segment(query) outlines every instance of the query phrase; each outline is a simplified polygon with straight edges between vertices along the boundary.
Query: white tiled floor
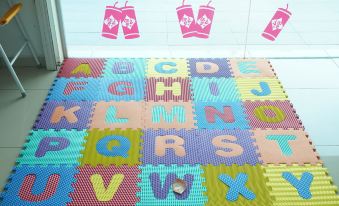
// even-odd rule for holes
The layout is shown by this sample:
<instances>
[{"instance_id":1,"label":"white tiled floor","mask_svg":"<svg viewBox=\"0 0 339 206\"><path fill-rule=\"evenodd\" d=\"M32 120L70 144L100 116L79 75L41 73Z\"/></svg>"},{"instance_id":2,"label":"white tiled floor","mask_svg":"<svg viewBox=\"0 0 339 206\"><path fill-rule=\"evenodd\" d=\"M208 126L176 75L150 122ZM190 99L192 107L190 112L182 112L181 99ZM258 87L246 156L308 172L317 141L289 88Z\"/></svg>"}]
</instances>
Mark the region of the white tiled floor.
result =
<instances>
[{"instance_id":1,"label":"white tiled floor","mask_svg":"<svg viewBox=\"0 0 339 206\"><path fill-rule=\"evenodd\" d=\"M339 137L338 139L339 133L337 125L339 125L338 117L339 111L339 89L287 89L287 92L291 101L304 124L306 130L310 135L315 145L320 145L325 146L329 145L334 146L338 146L337 150L332 151L337 153L332 155L339 155Z\"/></svg>"},{"instance_id":2,"label":"white tiled floor","mask_svg":"<svg viewBox=\"0 0 339 206\"><path fill-rule=\"evenodd\" d=\"M331 88L335 88L339 89L339 80L338 82L339 75L339 71L338 67L332 60L326 59L309 59L305 60L301 59L296 59L288 60L284 59L282 60L274 59L270 60L278 74L279 78L282 82L285 88L300 89L308 89L313 88L317 89L322 88L322 89Z\"/></svg>"}]
</instances>

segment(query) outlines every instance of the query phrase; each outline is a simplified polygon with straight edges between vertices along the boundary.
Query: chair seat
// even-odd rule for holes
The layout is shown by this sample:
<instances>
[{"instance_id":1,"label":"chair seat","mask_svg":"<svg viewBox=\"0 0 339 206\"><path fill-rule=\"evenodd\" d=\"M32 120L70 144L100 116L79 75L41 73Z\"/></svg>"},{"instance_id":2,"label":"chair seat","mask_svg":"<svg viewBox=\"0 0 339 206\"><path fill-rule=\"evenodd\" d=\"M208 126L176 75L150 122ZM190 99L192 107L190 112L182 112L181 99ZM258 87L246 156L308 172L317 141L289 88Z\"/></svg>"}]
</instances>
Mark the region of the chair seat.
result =
<instances>
[{"instance_id":1,"label":"chair seat","mask_svg":"<svg viewBox=\"0 0 339 206\"><path fill-rule=\"evenodd\" d=\"M8 24L18 13L22 8L22 3L18 3L18 4L13 5L5 14L4 16L0 18L0 25L3 25L1 26Z\"/></svg>"}]
</instances>

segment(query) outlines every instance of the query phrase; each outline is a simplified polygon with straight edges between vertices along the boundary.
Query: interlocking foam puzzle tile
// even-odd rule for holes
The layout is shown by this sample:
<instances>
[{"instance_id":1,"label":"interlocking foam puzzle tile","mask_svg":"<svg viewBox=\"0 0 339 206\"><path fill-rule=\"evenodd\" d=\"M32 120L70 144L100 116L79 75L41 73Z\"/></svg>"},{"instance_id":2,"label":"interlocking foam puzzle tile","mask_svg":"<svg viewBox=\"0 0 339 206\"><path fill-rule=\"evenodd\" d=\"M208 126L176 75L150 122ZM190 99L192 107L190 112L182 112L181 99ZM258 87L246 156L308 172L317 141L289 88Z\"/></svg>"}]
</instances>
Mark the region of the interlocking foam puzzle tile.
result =
<instances>
[{"instance_id":1,"label":"interlocking foam puzzle tile","mask_svg":"<svg viewBox=\"0 0 339 206\"><path fill-rule=\"evenodd\" d=\"M58 78L55 82L51 89L51 91L48 97L46 98L49 100L61 101L66 100L83 101L87 101L96 100L98 99L98 94L99 90L100 80L99 78Z\"/></svg>"},{"instance_id":2,"label":"interlocking foam puzzle tile","mask_svg":"<svg viewBox=\"0 0 339 206\"><path fill-rule=\"evenodd\" d=\"M80 77L92 77L96 78L101 76L104 65L104 63L105 59L101 58L71 58L65 60L61 69L57 76L58 77L64 77L68 78L75 77L79 78Z\"/></svg>"},{"instance_id":3,"label":"interlocking foam puzzle tile","mask_svg":"<svg viewBox=\"0 0 339 206\"><path fill-rule=\"evenodd\" d=\"M90 126L91 129L97 128L102 129L108 128L112 129L119 128L125 129L128 128L138 129L136 128L143 128L143 122L142 117L144 106L144 102L137 102L131 101L125 102L121 101L119 102L111 101L107 102L101 101L102 102L97 102L94 108L92 120Z\"/></svg>"},{"instance_id":4,"label":"interlocking foam puzzle tile","mask_svg":"<svg viewBox=\"0 0 339 206\"><path fill-rule=\"evenodd\" d=\"M72 202L68 203L69 206L90 205L102 206L109 205L135 205L140 199L135 195L141 189L136 185L140 181L138 175L142 171L136 166L123 166L117 167L112 165L107 167L100 166L94 167L86 165L86 166L79 168L79 173L75 176L77 181L73 184L74 192L70 194L71 199L72 197Z\"/></svg>"},{"instance_id":5,"label":"interlocking foam puzzle tile","mask_svg":"<svg viewBox=\"0 0 339 206\"><path fill-rule=\"evenodd\" d=\"M151 206L156 206L161 205L168 206L177 205L175 206L199 205L203 205L207 201L207 197L202 194L206 189L202 184L203 181L204 183L204 179L201 175L203 172L199 165L194 166L184 165L180 166L176 165L167 166L163 165L154 166L150 165L140 166L142 172L139 176L141 182L137 184L140 188L140 192L136 193L140 200L136 205ZM176 178L181 179L185 181L187 185L187 189L181 195L175 194L172 190L171 186L174 182Z\"/></svg>"},{"instance_id":6,"label":"interlocking foam puzzle tile","mask_svg":"<svg viewBox=\"0 0 339 206\"><path fill-rule=\"evenodd\" d=\"M263 171L259 164L254 166L249 165L237 166L239 165L226 166L222 164L218 166L209 165L205 166L200 166L204 169L203 178L204 176L206 181L202 184L206 186L207 190L204 194L208 197L208 201L206 205L232 205L265 206L272 206L268 188L265 183L265 179L263 175ZM250 199L242 193L238 193L239 190L244 192L244 187L255 195L255 199ZM230 177L234 180L233 184L226 184L220 179L219 179L221 175ZM239 174L244 174L248 177L243 181L236 181ZM232 196L236 195L238 194L236 202L233 200ZM244 193L248 195L248 192Z\"/></svg>"},{"instance_id":7,"label":"interlocking foam puzzle tile","mask_svg":"<svg viewBox=\"0 0 339 206\"><path fill-rule=\"evenodd\" d=\"M34 129L46 129L44 130L53 129L73 129L82 130L88 128L89 120L90 120L91 112L94 103L87 101L47 101L44 105L40 114L34 126Z\"/></svg>"},{"instance_id":8,"label":"interlocking foam puzzle tile","mask_svg":"<svg viewBox=\"0 0 339 206\"><path fill-rule=\"evenodd\" d=\"M304 131L300 130L252 130L253 134L252 138L256 140L256 144L258 147L258 151L263 164L280 164L285 163L289 165L296 164L300 165L307 164L311 164L315 165L323 162L319 158L319 156L307 135Z\"/></svg>"},{"instance_id":9,"label":"interlocking foam puzzle tile","mask_svg":"<svg viewBox=\"0 0 339 206\"><path fill-rule=\"evenodd\" d=\"M147 60L147 70L146 75L148 78L151 77L157 77L155 78L162 77L174 77L172 78L178 77L185 78L189 77L189 74L188 63L187 59L182 59L168 58L170 59L162 58L152 58Z\"/></svg>"},{"instance_id":10,"label":"interlocking foam puzzle tile","mask_svg":"<svg viewBox=\"0 0 339 206\"><path fill-rule=\"evenodd\" d=\"M196 135L196 139L199 146L197 147L200 154L199 156L201 161L200 163L205 165L207 164L218 165L222 164L229 165L237 164L238 165L242 165L246 164L255 165L259 162L258 155L256 152L256 148L254 144L254 139L251 139L251 133L247 130L197 130Z\"/></svg>"},{"instance_id":11,"label":"interlocking foam puzzle tile","mask_svg":"<svg viewBox=\"0 0 339 206\"><path fill-rule=\"evenodd\" d=\"M262 59L209 59L205 58L189 59L154 58L150 59L121 59L67 59L52 87L24 147L17 160L16 173L12 174L4 192L0 193L0 205L8 206L17 205L143 205L147 206L170 205L247 205L270 206L339 205L337 191L312 144L275 74L269 61ZM178 177L187 183L188 188L181 196L173 192L172 184Z\"/></svg>"},{"instance_id":12,"label":"interlocking foam puzzle tile","mask_svg":"<svg viewBox=\"0 0 339 206\"><path fill-rule=\"evenodd\" d=\"M233 78L223 79L225 78L200 78L194 77L196 78L192 78L192 87L193 91L194 101L198 102L199 101L208 101L212 102L223 101L240 101L240 97L239 92L237 89L235 81Z\"/></svg>"},{"instance_id":13,"label":"interlocking foam puzzle tile","mask_svg":"<svg viewBox=\"0 0 339 206\"><path fill-rule=\"evenodd\" d=\"M144 118L145 124L145 128L160 129L194 129L195 127L194 113L193 109L193 105L191 101L185 102L180 101L176 102L170 101L166 102L160 101L158 102L146 102Z\"/></svg>"},{"instance_id":14,"label":"interlocking foam puzzle tile","mask_svg":"<svg viewBox=\"0 0 339 206\"><path fill-rule=\"evenodd\" d=\"M0 205L4 206L25 205L33 206L44 205L66 205L66 203L72 201L68 194L73 191L72 184L75 180L74 175L77 173L76 166L58 166L50 165L48 166L18 166L14 168L15 173L10 176L10 180L5 187L5 191L2 195L2 201Z\"/></svg>"},{"instance_id":15,"label":"interlocking foam puzzle tile","mask_svg":"<svg viewBox=\"0 0 339 206\"><path fill-rule=\"evenodd\" d=\"M165 78L159 77L161 78L148 78L146 83L146 87L145 100L148 101L172 101L170 100L177 101L188 101L192 99L191 96L190 78Z\"/></svg>"},{"instance_id":16,"label":"interlocking foam puzzle tile","mask_svg":"<svg viewBox=\"0 0 339 206\"><path fill-rule=\"evenodd\" d=\"M276 78L237 78L236 81L240 94L242 100L287 100L287 96L280 83Z\"/></svg>"},{"instance_id":17,"label":"interlocking foam puzzle tile","mask_svg":"<svg viewBox=\"0 0 339 206\"><path fill-rule=\"evenodd\" d=\"M104 77L111 78L120 78L124 79L125 78L131 78L144 79L147 66L147 59L141 58L109 58L105 63L103 74L102 76Z\"/></svg>"},{"instance_id":18,"label":"interlocking foam puzzle tile","mask_svg":"<svg viewBox=\"0 0 339 206\"><path fill-rule=\"evenodd\" d=\"M230 59L229 59L231 67L231 69L235 77L246 77L275 77L275 74L269 61L265 59L248 58L244 59L238 58L232 58Z\"/></svg>"},{"instance_id":19,"label":"interlocking foam puzzle tile","mask_svg":"<svg viewBox=\"0 0 339 206\"><path fill-rule=\"evenodd\" d=\"M42 130L32 131L30 135L27 138L27 143L24 144L25 149L21 152L21 156L17 160L20 166L25 164L32 165L36 164L47 165L51 164L58 165L66 164L70 165L74 165L78 164L78 159L82 156L80 152L83 148L82 144L85 142L84 138L87 134L85 130L81 131L72 130L70 131L63 130L57 131L52 129L48 130Z\"/></svg>"},{"instance_id":20,"label":"interlocking foam puzzle tile","mask_svg":"<svg viewBox=\"0 0 339 206\"><path fill-rule=\"evenodd\" d=\"M81 152L84 156L80 159L81 163L81 166L88 165L94 166L101 165L107 166L110 165L136 165L140 164L140 155L141 139L142 133L141 129L135 130L129 129L123 130L119 129L111 130L107 129L103 130L93 129L88 132L88 136L85 137L86 141L85 145L85 149Z\"/></svg>"},{"instance_id":21,"label":"interlocking foam puzzle tile","mask_svg":"<svg viewBox=\"0 0 339 206\"><path fill-rule=\"evenodd\" d=\"M265 175L267 179L267 185L271 188L270 191L271 198L274 206L303 206L308 205L313 206L335 206L339 205L339 197L337 193L337 187L333 185L332 178L328 174L328 170L320 165L316 166L307 165L301 166L294 165L294 166L281 165L277 166L271 165L264 167Z\"/></svg>"},{"instance_id":22,"label":"interlocking foam puzzle tile","mask_svg":"<svg viewBox=\"0 0 339 206\"><path fill-rule=\"evenodd\" d=\"M144 100L144 94L145 80L136 78L135 79L129 78L131 79L121 78L102 78L100 82L100 88L98 92L98 99L108 101L112 100L117 101L131 101L129 100L138 101Z\"/></svg>"},{"instance_id":23,"label":"interlocking foam puzzle tile","mask_svg":"<svg viewBox=\"0 0 339 206\"><path fill-rule=\"evenodd\" d=\"M303 128L302 124L295 112L295 111L289 101L244 101L244 105L248 118L250 122L250 126L254 129L258 128L263 129L291 129L291 128L295 129L299 129Z\"/></svg>"},{"instance_id":24,"label":"interlocking foam puzzle tile","mask_svg":"<svg viewBox=\"0 0 339 206\"><path fill-rule=\"evenodd\" d=\"M194 77L222 77L229 78L233 76L231 72L228 60L225 58L191 58L189 59L188 59L190 70L191 76Z\"/></svg>"},{"instance_id":25,"label":"interlocking foam puzzle tile","mask_svg":"<svg viewBox=\"0 0 339 206\"><path fill-rule=\"evenodd\" d=\"M142 158L141 159L142 164L147 164L156 165L163 164L167 165L172 164L192 164L201 163L198 148L199 150L199 142L197 138L194 130L177 130L173 129L167 130L153 130L149 129L144 131L144 135L141 137L143 140Z\"/></svg>"},{"instance_id":26,"label":"interlocking foam puzzle tile","mask_svg":"<svg viewBox=\"0 0 339 206\"><path fill-rule=\"evenodd\" d=\"M250 128L241 102L195 102L195 109L198 129L248 129Z\"/></svg>"}]
</instances>

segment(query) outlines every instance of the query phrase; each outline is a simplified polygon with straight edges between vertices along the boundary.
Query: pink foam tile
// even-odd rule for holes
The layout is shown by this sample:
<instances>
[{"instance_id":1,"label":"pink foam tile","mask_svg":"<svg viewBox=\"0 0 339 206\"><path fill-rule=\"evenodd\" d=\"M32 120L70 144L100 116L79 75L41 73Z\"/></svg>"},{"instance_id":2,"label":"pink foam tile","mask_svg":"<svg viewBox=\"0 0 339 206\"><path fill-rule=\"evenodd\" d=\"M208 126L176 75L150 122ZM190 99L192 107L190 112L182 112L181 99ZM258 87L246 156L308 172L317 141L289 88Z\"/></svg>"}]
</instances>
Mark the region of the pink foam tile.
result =
<instances>
[{"instance_id":1,"label":"pink foam tile","mask_svg":"<svg viewBox=\"0 0 339 206\"><path fill-rule=\"evenodd\" d=\"M91 77L95 78L100 77L104 68L104 64L105 60L104 58L71 58L65 60L63 65L59 72L58 77L63 77L67 78L76 77Z\"/></svg>"}]
</instances>

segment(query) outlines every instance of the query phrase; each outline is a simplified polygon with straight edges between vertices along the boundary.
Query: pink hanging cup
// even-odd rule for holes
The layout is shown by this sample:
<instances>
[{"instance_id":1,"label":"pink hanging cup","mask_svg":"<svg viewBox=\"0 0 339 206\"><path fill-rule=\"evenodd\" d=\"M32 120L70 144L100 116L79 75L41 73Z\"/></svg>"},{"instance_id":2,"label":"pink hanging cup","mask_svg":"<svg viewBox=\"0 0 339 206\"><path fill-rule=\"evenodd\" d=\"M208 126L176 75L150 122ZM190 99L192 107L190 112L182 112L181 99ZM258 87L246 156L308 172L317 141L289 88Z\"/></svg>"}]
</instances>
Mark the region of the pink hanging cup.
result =
<instances>
[{"instance_id":1,"label":"pink hanging cup","mask_svg":"<svg viewBox=\"0 0 339 206\"><path fill-rule=\"evenodd\" d=\"M122 13L122 15L121 22L125 38L126 39L132 39L140 37L138 26L136 18L135 10L133 6L127 6L127 2L129 1L126 1L125 5L122 9L121 7Z\"/></svg>"},{"instance_id":2,"label":"pink hanging cup","mask_svg":"<svg viewBox=\"0 0 339 206\"><path fill-rule=\"evenodd\" d=\"M196 31L195 30L195 22L193 10L191 5L184 5L185 1L185 0L182 1L182 6L178 7L176 9L179 22L183 38L187 38L190 37L195 36Z\"/></svg>"},{"instance_id":3,"label":"pink hanging cup","mask_svg":"<svg viewBox=\"0 0 339 206\"><path fill-rule=\"evenodd\" d=\"M106 6L105 16L104 19L102 31L102 36L108 38L113 39L117 39L119 26L121 20L121 16L122 12L119 7L118 9L116 6L118 2L117 2L113 5L115 6Z\"/></svg>"},{"instance_id":4,"label":"pink hanging cup","mask_svg":"<svg viewBox=\"0 0 339 206\"><path fill-rule=\"evenodd\" d=\"M288 12L288 3L286 9L280 8L278 8L278 9L272 18L262 34L263 37L269 40L274 41L282 30L285 25L289 19L292 14L289 10Z\"/></svg>"},{"instance_id":5,"label":"pink hanging cup","mask_svg":"<svg viewBox=\"0 0 339 206\"><path fill-rule=\"evenodd\" d=\"M196 30L196 37L203 38L208 38L209 36L213 20L215 9L215 8L208 5L212 2L210 0L207 5L200 6L195 28Z\"/></svg>"}]
</instances>

